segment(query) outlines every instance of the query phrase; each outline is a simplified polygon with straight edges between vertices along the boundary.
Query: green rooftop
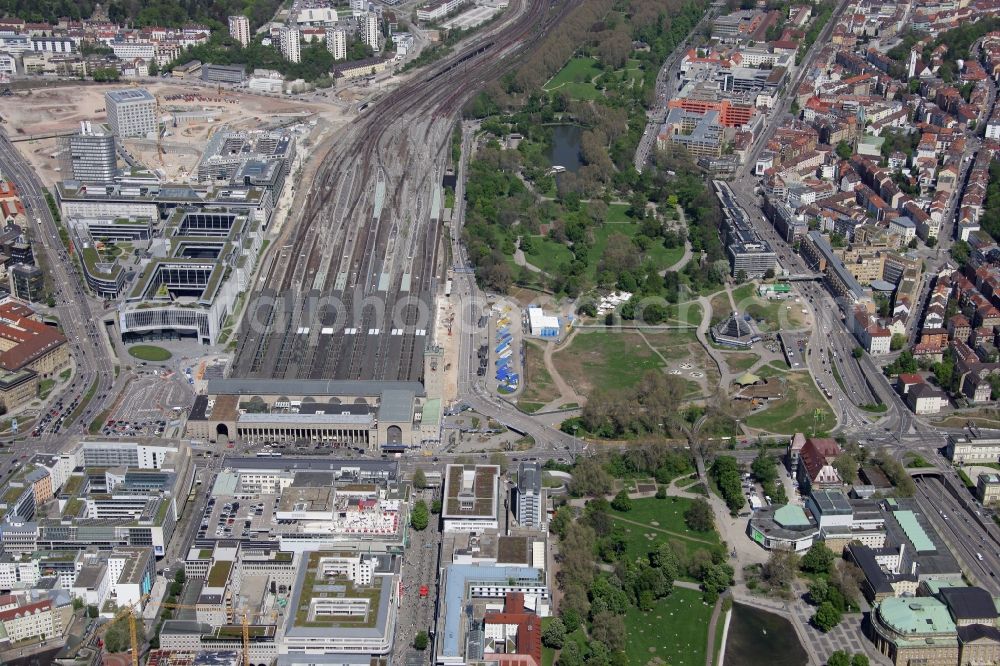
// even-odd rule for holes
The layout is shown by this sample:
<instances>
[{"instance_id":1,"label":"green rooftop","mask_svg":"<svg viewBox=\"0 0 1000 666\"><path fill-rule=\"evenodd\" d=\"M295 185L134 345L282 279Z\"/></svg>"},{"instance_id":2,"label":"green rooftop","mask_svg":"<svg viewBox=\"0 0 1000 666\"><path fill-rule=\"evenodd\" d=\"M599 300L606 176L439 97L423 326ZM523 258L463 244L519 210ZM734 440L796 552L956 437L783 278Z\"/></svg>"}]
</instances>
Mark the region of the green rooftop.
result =
<instances>
[{"instance_id":1,"label":"green rooftop","mask_svg":"<svg viewBox=\"0 0 1000 666\"><path fill-rule=\"evenodd\" d=\"M800 506L792 504L787 504L775 510L774 517L775 522L784 527L803 527L808 526L810 522L804 511Z\"/></svg>"},{"instance_id":2,"label":"green rooftop","mask_svg":"<svg viewBox=\"0 0 1000 666\"><path fill-rule=\"evenodd\" d=\"M924 583L932 596L937 594L942 588L967 587L966 583L962 580L950 579L924 579Z\"/></svg>"},{"instance_id":3,"label":"green rooftop","mask_svg":"<svg viewBox=\"0 0 1000 666\"><path fill-rule=\"evenodd\" d=\"M442 409L440 398L427 399L423 407L422 416L422 424L436 426L440 421Z\"/></svg>"},{"instance_id":4,"label":"green rooftop","mask_svg":"<svg viewBox=\"0 0 1000 666\"><path fill-rule=\"evenodd\" d=\"M920 525L914 513L909 510L899 510L893 511L893 515L904 531L907 537L913 544L917 552L932 552L937 550L934 544Z\"/></svg>"},{"instance_id":5,"label":"green rooftop","mask_svg":"<svg viewBox=\"0 0 1000 666\"><path fill-rule=\"evenodd\" d=\"M233 563L229 561L220 560L215 563L210 570L206 579L207 586L215 587L223 587L227 582Z\"/></svg>"},{"instance_id":6,"label":"green rooftop","mask_svg":"<svg viewBox=\"0 0 1000 666\"><path fill-rule=\"evenodd\" d=\"M878 613L883 623L902 635L916 637L925 634L956 633L956 626L946 605L935 597L912 597L908 598L888 598L878 606Z\"/></svg>"}]
</instances>

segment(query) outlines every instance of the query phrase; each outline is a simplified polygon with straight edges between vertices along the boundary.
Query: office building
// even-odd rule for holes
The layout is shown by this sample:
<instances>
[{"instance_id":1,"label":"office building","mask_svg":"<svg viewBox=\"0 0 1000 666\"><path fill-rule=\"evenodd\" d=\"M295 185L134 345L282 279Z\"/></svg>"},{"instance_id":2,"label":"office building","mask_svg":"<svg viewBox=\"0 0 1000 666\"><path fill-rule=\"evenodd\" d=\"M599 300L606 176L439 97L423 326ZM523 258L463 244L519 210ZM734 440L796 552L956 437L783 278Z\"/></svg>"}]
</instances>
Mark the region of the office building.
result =
<instances>
[{"instance_id":1,"label":"office building","mask_svg":"<svg viewBox=\"0 0 1000 666\"><path fill-rule=\"evenodd\" d=\"M250 41L250 27L248 18L242 15L228 16L228 23L230 36L241 44L244 48L248 46Z\"/></svg>"},{"instance_id":2,"label":"office building","mask_svg":"<svg viewBox=\"0 0 1000 666\"><path fill-rule=\"evenodd\" d=\"M219 65L205 63L201 69L201 79L206 82L239 84L245 80L246 76L245 70L243 65Z\"/></svg>"},{"instance_id":3,"label":"office building","mask_svg":"<svg viewBox=\"0 0 1000 666\"><path fill-rule=\"evenodd\" d=\"M521 527L537 529L543 529L545 514L541 466L536 462L521 462L519 466L517 484L512 490L513 508L518 523Z\"/></svg>"},{"instance_id":4,"label":"office building","mask_svg":"<svg viewBox=\"0 0 1000 666\"><path fill-rule=\"evenodd\" d=\"M444 525L444 532L482 532L490 529L497 530L499 525L499 512L502 505L500 498L500 467L495 465L469 465L451 464L446 467L443 505L441 515Z\"/></svg>"},{"instance_id":5,"label":"office building","mask_svg":"<svg viewBox=\"0 0 1000 666\"><path fill-rule=\"evenodd\" d=\"M379 25L378 15L374 12L368 12L363 19L362 28L362 38L365 44L371 47L376 53L380 50L381 36Z\"/></svg>"},{"instance_id":6,"label":"office building","mask_svg":"<svg viewBox=\"0 0 1000 666\"><path fill-rule=\"evenodd\" d=\"M119 138L134 137L144 138L154 136L158 130L156 115L156 100L147 90L140 88L133 88L105 92L106 109L109 123L114 134Z\"/></svg>"},{"instance_id":7,"label":"office building","mask_svg":"<svg viewBox=\"0 0 1000 666\"><path fill-rule=\"evenodd\" d=\"M347 35L345 30L341 29L328 29L326 38L327 48L333 56L334 60L346 60L347 54Z\"/></svg>"},{"instance_id":8,"label":"office building","mask_svg":"<svg viewBox=\"0 0 1000 666\"><path fill-rule=\"evenodd\" d=\"M301 36L300 31L296 28L284 28L280 34L280 47L283 57L290 62L297 63L301 62Z\"/></svg>"},{"instance_id":9,"label":"office building","mask_svg":"<svg viewBox=\"0 0 1000 666\"><path fill-rule=\"evenodd\" d=\"M38 302L45 299L44 275L41 269L32 265L18 264L9 270L14 294L17 298L31 302Z\"/></svg>"},{"instance_id":10,"label":"office building","mask_svg":"<svg viewBox=\"0 0 1000 666\"><path fill-rule=\"evenodd\" d=\"M68 138L65 154L68 162L64 168L73 179L86 183L111 183L118 171L115 138L109 127L102 125L93 125L88 121L83 121L79 133Z\"/></svg>"}]
</instances>

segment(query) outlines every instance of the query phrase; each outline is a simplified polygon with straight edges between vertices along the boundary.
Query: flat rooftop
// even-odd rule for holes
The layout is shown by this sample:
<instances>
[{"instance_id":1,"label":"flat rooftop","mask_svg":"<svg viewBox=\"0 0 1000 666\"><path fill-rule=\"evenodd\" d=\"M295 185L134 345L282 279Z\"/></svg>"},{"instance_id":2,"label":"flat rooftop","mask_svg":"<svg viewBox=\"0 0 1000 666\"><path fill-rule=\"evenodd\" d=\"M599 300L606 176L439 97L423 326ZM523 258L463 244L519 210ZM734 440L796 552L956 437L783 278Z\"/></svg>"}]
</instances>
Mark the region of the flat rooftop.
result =
<instances>
[{"instance_id":1,"label":"flat rooftop","mask_svg":"<svg viewBox=\"0 0 1000 666\"><path fill-rule=\"evenodd\" d=\"M449 464L446 470L445 478L443 518L491 518L497 515L498 488L500 469L497 465L467 465Z\"/></svg>"}]
</instances>

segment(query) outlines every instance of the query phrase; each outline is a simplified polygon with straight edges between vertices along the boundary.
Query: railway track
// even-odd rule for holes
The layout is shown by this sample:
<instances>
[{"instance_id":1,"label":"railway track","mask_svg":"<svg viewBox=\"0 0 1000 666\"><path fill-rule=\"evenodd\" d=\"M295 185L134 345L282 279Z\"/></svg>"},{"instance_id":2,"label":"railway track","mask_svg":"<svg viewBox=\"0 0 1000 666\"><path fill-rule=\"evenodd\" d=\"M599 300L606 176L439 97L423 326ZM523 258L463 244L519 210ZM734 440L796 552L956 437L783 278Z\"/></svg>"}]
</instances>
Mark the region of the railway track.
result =
<instances>
[{"instance_id":1,"label":"railway track","mask_svg":"<svg viewBox=\"0 0 1000 666\"><path fill-rule=\"evenodd\" d=\"M433 193L443 174L451 127L466 100L485 84L514 64L514 55L535 44L571 7L569 0L518 0L511 4L512 21L478 37L478 42L455 53L424 74L412 79L381 99L348 127L345 136L324 156L299 224L292 226L275 246L278 258L270 263L263 294L271 297L245 318L232 375L252 377L363 379L420 381L423 373L423 352L433 325L433 304L439 273L440 215L431 216ZM328 299L329 308L316 312L316 299Z\"/></svg>"}]
</instances>

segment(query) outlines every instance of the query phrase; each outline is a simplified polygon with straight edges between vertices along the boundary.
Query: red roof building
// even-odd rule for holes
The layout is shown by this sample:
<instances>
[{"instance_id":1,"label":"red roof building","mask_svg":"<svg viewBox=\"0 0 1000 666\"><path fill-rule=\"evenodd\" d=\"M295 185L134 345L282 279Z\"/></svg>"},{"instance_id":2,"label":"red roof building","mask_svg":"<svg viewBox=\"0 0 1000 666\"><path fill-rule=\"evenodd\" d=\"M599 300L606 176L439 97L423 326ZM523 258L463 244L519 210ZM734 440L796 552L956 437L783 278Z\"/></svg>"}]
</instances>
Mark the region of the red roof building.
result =
<instances>
[{"instance_id":1,"label":"red roof building","mask_svg":"<svg viewBox=\"0 0 1000 666\"><path fill-rule=\"evenodd\" d=\"M809 488L838 487L842 485L842 481L832 463L841 452L836 440L829 438L808 438L800 453L800 461L797 473L799 483Z\"/></svg>"},{"instance_id":2,"label":"red roof building","mask_svg":"<svg viewBox=\"0 0 1000 666\"><path fill-rule=\"evenodd\" d=\"M505 599L503 612L487 612L484 617L484 632L487 639L493 638L495 644L508 645L508 639L513 639L514 652L499 652L495 650L484 655L484 661L497 661L500 666L541 666L541 618L533 612L527 611L524 606L524 595L520 593L508 593Z\"/></svg>"}]
</instances>

